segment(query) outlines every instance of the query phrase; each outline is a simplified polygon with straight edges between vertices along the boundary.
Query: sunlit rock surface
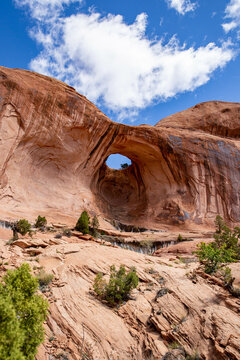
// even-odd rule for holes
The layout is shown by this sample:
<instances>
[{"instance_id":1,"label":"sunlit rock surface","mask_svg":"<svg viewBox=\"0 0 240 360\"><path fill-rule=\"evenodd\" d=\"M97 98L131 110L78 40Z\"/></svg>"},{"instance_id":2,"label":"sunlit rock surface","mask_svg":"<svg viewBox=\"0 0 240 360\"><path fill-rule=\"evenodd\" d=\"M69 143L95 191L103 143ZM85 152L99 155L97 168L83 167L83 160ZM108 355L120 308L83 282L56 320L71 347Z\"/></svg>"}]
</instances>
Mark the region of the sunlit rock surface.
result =
<instances>
[{"instance_id":1,"label":"sunlit rock surface","mask_svg":"<svg viewBox=\"0 0 240 360\"><path fill-rule=\"evenodd\" d=\"M1 67L0 80L0 209L3 216L13 217L26 213L33 217L41 212L54 219L63 217L73 219L84 208L108 218L114 218L124 222L148 227L152 226L159 227L163 224L203 224L212 223L217 213L234 222L240 222L240 107L239 103L213 102L204 103L182 112L163 119L154 126L129 126L112 122L98 108L68 85L54 79L24 70L9 69ZM114 170L107 167L105 163L108 156L114 153L119 153L131 159L132 165L124 170Z\"/></svg>"}]
</instances>

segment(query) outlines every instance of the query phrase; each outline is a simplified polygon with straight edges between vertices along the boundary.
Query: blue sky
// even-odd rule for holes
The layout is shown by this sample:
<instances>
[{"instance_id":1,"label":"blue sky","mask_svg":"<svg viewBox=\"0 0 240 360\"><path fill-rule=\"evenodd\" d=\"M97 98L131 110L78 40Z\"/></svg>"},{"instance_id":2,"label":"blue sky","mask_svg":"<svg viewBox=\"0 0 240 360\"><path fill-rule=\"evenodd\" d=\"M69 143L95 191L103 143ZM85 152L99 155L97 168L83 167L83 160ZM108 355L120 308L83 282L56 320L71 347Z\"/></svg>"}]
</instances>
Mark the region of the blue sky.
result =
<instances>
[{"instance_id":1,"label":"blue sky","mask_svg":"<svg viewBox=\"0 0 240 360\"><path fill-rule=\"evenodd\" d=\"M140 0L136 1L116 0L4 0L0 4L1 65L12 68L25 68L56 77L68 83L85 95L113 120L136 125L145 123L153 125L166 116L185 109L200 102L211 100L239 101L240 80L239 63L240 17L240 0Z\"/></svg>"}]
</instances>

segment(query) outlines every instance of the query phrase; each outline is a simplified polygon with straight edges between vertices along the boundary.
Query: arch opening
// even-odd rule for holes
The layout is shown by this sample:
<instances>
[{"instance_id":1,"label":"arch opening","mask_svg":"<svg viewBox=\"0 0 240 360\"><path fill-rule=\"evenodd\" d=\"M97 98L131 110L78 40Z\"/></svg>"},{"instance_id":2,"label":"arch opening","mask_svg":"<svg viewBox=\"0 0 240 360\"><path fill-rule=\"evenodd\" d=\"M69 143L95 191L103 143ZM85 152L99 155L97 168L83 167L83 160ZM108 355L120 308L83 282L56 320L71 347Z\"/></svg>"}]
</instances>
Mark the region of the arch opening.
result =
<instances>
[{"instance_id":1,"label":"arch opening","mask_svg":"<svg viewBox=\"0 0 240 360\"><path fill-rule=\"evenodd\" d=\"M128 157L116 152L108 156L100 168L98 174L96 184L96 190L95 192L98 198L98 204L101 204L104 212L110 214L113 219L125 222L131 222L133 219L138 218L139 213L142 213L146 207L146 197L145 190L138 162L135 162L134 156Z\"/></svg>"},{"instance_id":2,"label":"arch opening","mask_svg":"<svg viewBox=\"0 0 240 360\"><path fill-rule=\"evenodd\" d=\"M122 170L126 169L132 165L132 160L127 157L118 153L114 153L114 154L109 155L106 161L105 162L108 167L112 169L118 170Z\"/></svg>"}]
</instances>

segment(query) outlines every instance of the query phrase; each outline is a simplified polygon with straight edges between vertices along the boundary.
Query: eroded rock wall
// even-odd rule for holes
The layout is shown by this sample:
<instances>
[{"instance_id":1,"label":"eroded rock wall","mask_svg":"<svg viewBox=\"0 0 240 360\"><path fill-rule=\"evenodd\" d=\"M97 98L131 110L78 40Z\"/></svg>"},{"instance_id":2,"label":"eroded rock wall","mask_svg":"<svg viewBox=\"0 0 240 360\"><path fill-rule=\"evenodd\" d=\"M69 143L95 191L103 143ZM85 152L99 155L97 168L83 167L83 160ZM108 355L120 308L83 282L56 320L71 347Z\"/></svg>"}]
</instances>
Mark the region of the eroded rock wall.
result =
<instances>
[{"instance_id":1,"label":"eroded rock wall","mask_svg":"<svg viewBox=\"0 0 240 360\"><path fill-rule=\"evenodd\" d=\"M99 109L69 86L57 80L24 70L7 69L0 67L0 100L0 210L3 215L11 217L25 213L35 216L41 212L54 219L63 216L75 219L83 208L93 212L128 223L145 226L160 226L166 224L211 223L218 213L233 222L240 222L240 103L211 102L197 105L192 108L164 119L155 126L128 126L110 121ZM105 163L108 156L114 153L119 153L130 158L133 164L125 170L114 170L107 167Z\"/></svg>"}]
</instances>

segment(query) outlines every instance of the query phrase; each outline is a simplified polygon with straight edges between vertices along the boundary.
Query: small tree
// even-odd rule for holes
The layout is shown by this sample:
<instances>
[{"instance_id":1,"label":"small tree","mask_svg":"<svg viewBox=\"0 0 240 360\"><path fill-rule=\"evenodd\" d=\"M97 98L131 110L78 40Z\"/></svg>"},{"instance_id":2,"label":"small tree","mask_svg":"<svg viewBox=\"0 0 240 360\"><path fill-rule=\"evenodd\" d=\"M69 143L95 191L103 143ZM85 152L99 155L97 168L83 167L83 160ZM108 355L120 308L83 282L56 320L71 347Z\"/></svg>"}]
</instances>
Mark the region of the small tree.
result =
<instances>
[{"instance_id":1,"label":"small tree","mask_svg":"<svg viewBox=\"0 0 240 360\"><path fill-rule=\"evenodd\" d=\"M82 232L84 234L88 234L89 232L89 221L90 219L88 214L87 211L83 211L76 224L75 229L78 231Z\"/></svg>"},{"instance_id":2,"label":"small tree","mask_svg":"<svg viewBox=\"0 0 240 360\"><path fill-rule=\"evenodd\" d=\"M13 239L14 241L18 239L18 233L20 233L22 235L26 235L28 232L31 236L31 224L25 219L20 219L19 221L11 223L11 228L13 232Z\"/></svg>"},{"instance_id":3,"label":"small tree","mask_svg":"<svg viewBox=\"0 0 240 360\"><path fill-rule=\"evenodd\" d=\"M129 165L128 163L123 163L119 166L121 166L121 169L126 169L130 166Z\"/></svg>"},{"instance_id":4,"label":"small tree","mask_svg":"<svg viewBox=\"0 0 240 360\"><path fill-rule=\"evenodd\" d=\"M3 278L3 282L0 285L0 360L34 360L35 356L37 352L37 348L44 339L44 332L43 323L46 318L47 314L48 303L41 296L36 294L38 287L38 280L31 275L29 264L23 264L18 269L9 271ZM16 335L14 340L13 332ZM1 316L2 313L4 317Z\"/></svg>"},{"instance_id":5,"label":"small tree","mask_svg":"<svg viewBox=\"0 0 240 360\"><path fill-rule=\"evenodd\" d=\"M217 246L215 242L208 244L207 244L203 242L198 246L198 250L196 252L200 262L205 265L205 272L210 274L211 273L215 272L219 268L219 264L224 263L232 262L236 261L234 259L235 255L236 255L232 249L227 249L225 244L219 248Z\"/></svg>"},{"instance_id":6,"label":"small tree","mask_svg":"<svg viewBox=\"0 0 240 360\"><path fill-rule=\"evenodd\" d=\"M110 278L108 284L104 278L102 273L98 273L95 279L94 284L94 290L97 295L103 300L105 300L111 305L117 304L127 300L130 294L131 290L137 287L139 279L136 273L136 270L133 266L127 274L124 264L120 266L119 270L116 270L115 264L110 267Z\"/></svg>"},{"instance_id":7,"label":"small tree","mask_svg":"<svg viewBox=\"0 0 240 360\"><path fill-rule=\"evenodd\" d=\"M36 228L40 228L46 226L47 222L46 218L39 215L37 219L36 218L35 226Z\"/></svg>"},{"instance_id":8,"label":"small tree","mask_svg":"<svg viewBox=\"0 0 240 360\"><path fill-rule=\"evenodd\" d=\"M216 234L221 233L221 232L225 226L225 223L223 219L220 215L217 215L215 221L216 230Z\"/></svg>"},{"instance_id":9,"label":"small tree","mask_svg":"<svg viewBox=\"0 0 240 360\"><path fill-rule=\"evenodd\" d=\"M236 261L240 259L240 248L238 244L240 237L240 228L236 227L232 230L227 227L223 219L218 215L215 222L216 226L216 231L214 235L215 241L209 244L203 242L198 246L198 250L196 252L200 262L205 265L205 273L213 273L218 269L220 264L225 263L232 262Z\"/></svg>"}]
</instances>

